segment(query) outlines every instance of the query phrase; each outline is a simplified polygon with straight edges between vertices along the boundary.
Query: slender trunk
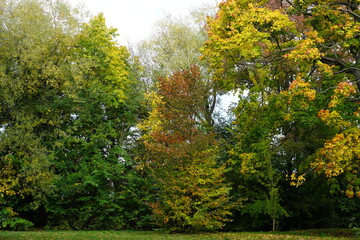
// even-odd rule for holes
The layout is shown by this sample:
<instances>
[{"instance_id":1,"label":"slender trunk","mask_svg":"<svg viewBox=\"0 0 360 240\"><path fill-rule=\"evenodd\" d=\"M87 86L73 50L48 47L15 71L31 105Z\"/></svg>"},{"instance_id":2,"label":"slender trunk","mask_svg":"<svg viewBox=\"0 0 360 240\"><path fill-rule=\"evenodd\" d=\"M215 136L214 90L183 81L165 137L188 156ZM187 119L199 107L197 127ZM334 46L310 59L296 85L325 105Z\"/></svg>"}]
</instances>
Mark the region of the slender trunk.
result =
<instances>
[{"instance_id":1,"label":"slender trunk","mask_svg":"<svg viewBox=\"0 0 360 240\"><path fill-rule=\"evenodd\" d=\"M272 218L273 222L272 227L272 231L275 231L276 229L276 221L275 217Z\"/></svg>"}]
</instances>

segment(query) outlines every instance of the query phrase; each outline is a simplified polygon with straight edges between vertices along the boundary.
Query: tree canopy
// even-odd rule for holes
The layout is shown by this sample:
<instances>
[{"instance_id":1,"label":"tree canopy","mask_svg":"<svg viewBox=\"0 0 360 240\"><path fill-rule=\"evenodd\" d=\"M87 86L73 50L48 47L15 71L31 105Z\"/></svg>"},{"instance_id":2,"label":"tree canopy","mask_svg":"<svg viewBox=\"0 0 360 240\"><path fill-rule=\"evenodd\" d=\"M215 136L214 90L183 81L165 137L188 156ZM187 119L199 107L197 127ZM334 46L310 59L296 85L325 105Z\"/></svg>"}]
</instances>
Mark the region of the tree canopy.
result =
<instances>
[{"instance_id":1,"label":"tree canopy","mask_svg":"<svg viewBox=\"0 0 360 240\"><path fill-rule=\"evenodd\" d=\"M360 39L360 12L358 0L333 1L329 0L224 0L215 8L198 9L183 17L168 16L156 24L154 33L133 49L117 44L118 29L107 26L104 14L90 17L61 0L0 0L0 230L51 229L96 230L103 229L160 229L173 232L280 230L311 228L336 228L359 227L360 221ZM224 93L236 93L237 103L230 110L233 117L217 117L215 109Z\"/></svg>"}]
</instances>

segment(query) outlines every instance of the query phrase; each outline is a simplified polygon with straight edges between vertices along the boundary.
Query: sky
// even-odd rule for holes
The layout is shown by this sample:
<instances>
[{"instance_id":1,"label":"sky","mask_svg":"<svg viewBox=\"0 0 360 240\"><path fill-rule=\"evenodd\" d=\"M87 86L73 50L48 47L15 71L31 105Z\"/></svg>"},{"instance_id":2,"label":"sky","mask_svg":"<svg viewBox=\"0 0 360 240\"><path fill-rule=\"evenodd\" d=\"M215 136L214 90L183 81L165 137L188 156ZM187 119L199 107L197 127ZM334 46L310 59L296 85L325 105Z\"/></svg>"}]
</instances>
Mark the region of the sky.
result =
<instances>
[{"instance_id":1,"label":"sky","mask_svg":"<svg viewBox=\"0 0 360 240\"><path fill-rule=\"evenodd\" d=\"M158 20L163 19L165 15L169 14L177 16L180 15L185 15L193 9L201 6L204 4L210 4L215 6L219 0L68 0L68 2L75 6L81 4L94 15L98 14L100 12L104 13L108 26L117 28L120 35L118 39L119 43L127 46L129 43L134 44L150 35L153 26Z\"/></svg>"}]
</instances>

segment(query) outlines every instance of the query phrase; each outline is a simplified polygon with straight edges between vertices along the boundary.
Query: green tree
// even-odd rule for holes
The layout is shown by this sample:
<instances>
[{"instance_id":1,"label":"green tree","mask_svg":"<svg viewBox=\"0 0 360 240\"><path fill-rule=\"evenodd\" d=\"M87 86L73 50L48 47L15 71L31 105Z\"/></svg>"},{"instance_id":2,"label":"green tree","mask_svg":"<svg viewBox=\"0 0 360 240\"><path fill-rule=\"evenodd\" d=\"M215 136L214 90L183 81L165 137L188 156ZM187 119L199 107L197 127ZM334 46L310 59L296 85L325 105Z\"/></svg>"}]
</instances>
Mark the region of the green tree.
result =
<instances>
[{"instance_id":1,"label":"green tree","mask_svg":"<svg viewBox=\"0 0 360 240\"><path fill-rule=\"evenodd\" d=\"M139 56L141 61L145 68L147 81L149 81L150 88L157 82L158 77L165 77L180 69L185 69L191 65L200 63L200 48L207 39L206 32L203 26L197 26L194 18L189 15L186 19L181 17L168 16L159 21L155 24L153 33L147 40L141 41L137 47L137 53Z\"/></svg>"},{"instance_id":2,"label":"green tree","mask_svg":"<svg viewBox=\"0 0 360 240\"><path fill-rule=\"evenodd\" d=\"M116 34L116 29L108 28L105 23L105 19L101 13L89 21L83 28L77 37L78 41L74 49L72 57L73 65L71 70L76 80L76 90L72 105L71 113L62 123L60 131L62 136L55 143L57 161L54 162L56 172L60 177L56 182L57 190L48 207L48 211L52 212L50 221L53 226L61 224L62 227L76 229L121 229L127 226L129 219L139 217L135 213L131 214L130 209L125 208L132 204L133 211L141 202L132 202L131 191L127 186L137 174L132 168L132 158L130 154L133 143L130 138L133 133L131 129L137 120L141 97L141 92L136 92L137 88L131 89L136 83L130 72L129 54L126 48L118 45L115 40Z\"/></svg>"},{"instance_id":3,"label":"green tree","mask_svg":"<svg viewBox=\"0 0 360 240\"><path fill-rule=\"evenodd\" d=\"M71 8L65 3L61 1L37 1L33 0L23 1L4 0L0 2L1 21L0 48L0 124L1 128L0 137L0 165L2 173L0 177L1 187L1 204L6 207L13 208L17 204L16 212L21 204L21 209L37 209L44 200L44 196L54 190L53 180L55 176L51 168L55 157L48 141L60 124L63 113L67 111L60 103L65 102L72 91L72 77L69 73L71 66L69 59L74 42L73 36L79 29L79 18L71 12Z\"/></svg>"},{"instance_id":4,"label":"green tree","mask_svg":"<svg viewBox=\"0 0 360 240\"><path fill-rule=\"evenodd\" d=\"M21 217L33 221L38 228L47 225L54 227L79 229L110 228L122 228L132 223L135 227L143 226L140 219L145 217L149 208L143 203L143 181L133 167L133 152L135 132L132 128L140 115L140 102L143 96L136 77L136 61L130 63L128 50L115 42L116 30L106 27L104 18L101 14L83 25L81 15L63 1L46 1L34 0L12 1L1 1L0 82L1 129L0 136L1 167L0 198L2 226L18 228L29 226Z\"/></svg>"}]
</instances>

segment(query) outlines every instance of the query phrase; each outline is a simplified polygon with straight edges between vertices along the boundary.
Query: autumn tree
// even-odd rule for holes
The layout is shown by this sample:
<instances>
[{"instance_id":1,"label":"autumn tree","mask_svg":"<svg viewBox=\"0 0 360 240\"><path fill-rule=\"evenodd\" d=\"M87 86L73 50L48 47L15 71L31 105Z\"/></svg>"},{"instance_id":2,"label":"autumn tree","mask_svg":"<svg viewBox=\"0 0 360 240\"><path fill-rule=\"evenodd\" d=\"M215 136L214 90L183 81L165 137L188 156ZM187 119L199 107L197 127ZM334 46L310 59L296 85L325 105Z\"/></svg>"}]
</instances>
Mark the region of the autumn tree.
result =
<instances>
[{"instance_id":1,"label":"autumn tree","mask_svg":"<svg viewBox=\"0 0 360 240\"><path fill-rule=\"evenodd\" d=\"M348 197L356 196L358 177L357 133L358 129L357 105L359 92L358 69L358 34L359 30L358 3L351 1L340 2L326 1L271 1L229 0L221 3L216 17L209 19L208 26L209 39L202 50L213 72L214 78L224 90L238 89L240 93L238 106L235 110L236 117L234 131L237 142L231 151L231 162L234 170L240 171L241 175L233 174L233 182L239 189L238 194L243 194L251 202L247 205L250 213L264 212L257 203L257 198L271 199L274 185L279 191L282 180L287 176L301 181L317 172L323 172L333 182L349 182L348 188L342 184L337 184L332 188L345 192ZM258 186L261 194L252 196L256 191L252 193L242 178L247 179ZM334 151L330 150L335 143L340 148L345 141L350 141L345 144L347 151ZM331 125L335 120L337 127ZM235 182L240 175L239 183Z\"/></svg>"},{"instance_id":2,"label":"autumn tree","mask_svg":"<svg viewBox=\"0 0 360 240\"><path fill-rule=\"evenodd\" d=\"M219 229L223 227L229 213L229 187L223 183L224 166L216 166L216 160L217 148L213 133L205 131L199 123L197 114L202 106L207 90L204 86L197 65L187 70L178 71L168 78L160 78L158 92L150 94L152 109L149 117L139 126L146 132L142 139L148 152L142 163L149 171L154 180L157 188L156 201L151 203L156 223L165 229L176 232L187 232Z\"/></svg>"},{"instance_id":3,"label":"autumn tree","mask_svg":"<svg viewBox=\"0 0 360 240\"><path fill-rule=\"evenodd\" d=\"M312 29L315 38L311 48L318 52L318 56L310 58L318 64L317 71L323 72L336 80L329 86L324 84L323 91L328 91L330 87L334 89L327 103L319 110L318 115L321 120L328 126L336 130L336 135L332 138L328 139L323 148L319 149L311 164L312 168L319 172L325 172L325 174L333 184L333 188L343 192L349 197L360 196L359 174L358 174L360 159L358 154L359 144L358 138L359 134L359 122L358 109L360 86L360 54L359 56L360 44L359 33L360 31L359 2L355 1L334 2L332 1L311 1L307 3L295 1L291 6L295 14L305 16L305 22L308 27ZM289 54L289 58L303 57L310 47L298 45ZM343 184L337 182L342 178ZM335 179L338 175L340 179Z\"/></svg>"}]
</instances>

